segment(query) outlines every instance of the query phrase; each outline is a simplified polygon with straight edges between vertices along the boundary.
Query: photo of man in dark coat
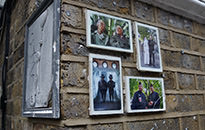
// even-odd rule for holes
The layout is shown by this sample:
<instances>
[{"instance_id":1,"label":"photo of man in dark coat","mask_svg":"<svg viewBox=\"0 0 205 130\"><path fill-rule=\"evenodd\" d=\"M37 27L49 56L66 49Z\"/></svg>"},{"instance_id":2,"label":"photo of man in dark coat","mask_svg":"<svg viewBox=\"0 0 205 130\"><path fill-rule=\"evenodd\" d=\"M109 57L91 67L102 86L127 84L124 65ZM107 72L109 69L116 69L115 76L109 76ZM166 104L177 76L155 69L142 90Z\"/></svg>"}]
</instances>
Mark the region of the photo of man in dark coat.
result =
<instances>
[{"instance_id":1,"label":"photo of man in dark coat","mask_svg":"<svg viewBox=\"0 0 205 130\"><path fill-rule=\"evenodd\" d=\"M105 26L106 26L103 20L99 19L97 23L97 30L92 33L92 44L101 45L107 46L105 45L107 45L109 41L109 37L105 32Z\"/></svg>"},{"instance_id":2,"label":"photo of man in dark coat","mask_svg":"<svg viewBox=\"0 0 205 130\"><path fill-rule=\"evenodd\" d=\"M152 36L151 35L148 42L149 48L149 58L150 60L149 65L151 66L155 66L155 62L154 49L155 43L156 45L155 41L154 41Z\"/></svg>"},{"instance_id":3,"label":"photo of man in dark coat","mask_svg":"<svg viewBox=\"0 0 205 130\"><path fill-rule=\"evenodd\" d=\"M148 97L148 103L149 101L148 106L148 108L159 109L160 107L160 98L158 93L154 91L154 88L152 84L150 86L151 93Z\"/></svg>"},{"instance_id":4,"label":"photo of man in dark coat","mask_svg":"<svg viewBox=\"0 0 205 130\"><path fill-rule=\"evenodd\" d=\"M123 30L121 26L117 25L115 33L116 33L110 40L110 44L111 46L125 49L130 49L130 46L129 39L125 37L124 33L123 35Z\"/></svg>"},{"instance_id":5,"label":"photo of man in dark coat","mask_svg":"<svg viewBox=\"0 0 205 130\"><path fill-rule=\"evenodd\" d=\"M139 89L136 93L135 91L135 93L132 100L131 109L147 109L147 103L148 105L146 98L146 97L142 91L143 89L143 87L140 81L139 83L139 87L138 85Z\"/></svg>"},{"instance_id":6,"label":"photo of man in dark coat","mask_svg":"<svg viewBox=\"0 0 205 130\"><path fill-rule=\"evenodd\" d=\"M113 77L110 73L109 79L110 79L107 84L109 89L109 92L110 102L113 101L114 101L114 94L115 82L111 79L113 79Z\"/></svg>"},{"instance_id":7,"label":"photo of man in dark coat","mask_svg":"<svg viewBox=\"0 0 205 130\"><path fill-rule=\"evenodd\" d=\"M102 97L103 102L105 102L107 89L107 82L103 79L105 78L104 74L101 74L101 79L98 83L98 87Z\"/></svg>"}]
</instances>

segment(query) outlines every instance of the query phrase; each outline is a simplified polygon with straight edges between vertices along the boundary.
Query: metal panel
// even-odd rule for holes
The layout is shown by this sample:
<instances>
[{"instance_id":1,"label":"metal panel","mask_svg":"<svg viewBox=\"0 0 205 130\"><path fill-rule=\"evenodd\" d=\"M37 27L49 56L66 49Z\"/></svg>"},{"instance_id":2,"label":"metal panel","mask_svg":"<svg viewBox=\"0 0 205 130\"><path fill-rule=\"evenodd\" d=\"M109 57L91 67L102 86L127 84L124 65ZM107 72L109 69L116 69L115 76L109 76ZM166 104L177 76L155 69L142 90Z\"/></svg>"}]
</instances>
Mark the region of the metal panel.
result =
<instances>
[{"instance_id":1,"label":"metal panel","mask_svg":"<svg viewBox=\"0 0 205 130\"><path fill-rule=\"evenodd\" d=\"M31 17L27 23L25 46L25 63L24 82L23 105L23 116L32 117L57 118L59 118L60 111L59 106L59 54L59 36L60 30L59 32L60 24L60 1L45 0L39 8Z\"/></svg>"}]
</instances>

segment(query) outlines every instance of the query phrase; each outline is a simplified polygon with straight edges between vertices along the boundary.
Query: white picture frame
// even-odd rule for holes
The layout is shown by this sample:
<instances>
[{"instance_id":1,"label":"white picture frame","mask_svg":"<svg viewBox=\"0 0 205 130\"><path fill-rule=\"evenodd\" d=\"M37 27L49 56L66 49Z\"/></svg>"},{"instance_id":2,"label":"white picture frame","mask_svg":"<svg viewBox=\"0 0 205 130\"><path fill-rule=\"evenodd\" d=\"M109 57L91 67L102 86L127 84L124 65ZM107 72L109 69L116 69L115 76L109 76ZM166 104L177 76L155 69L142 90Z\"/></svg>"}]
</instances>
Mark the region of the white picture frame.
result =
<instances>
[{"instance_id":1,"label":"white picture frame","mask_svg":"<svg viewBox=\"0 0 205 130\"><path fill-rule=\"evenodd\" d=\"M126 88L125 86L126 92L126 112L129 113L151 112L167 111L166 110L165 96L164 83L163 78L158 78L144 77L126 76L125 77L125 82ZM139 85L141 81L142 89L142 95L139 91ZM153 87L155 92L152 93L151 90L151 83ZM144 99L144 98L145 95L146 99ZM151 103L152 100L152 105ZM141 101L140 99L141 97ZM144 93L144 96L143 95Z\"/></svg>"},{"instance_id":2,"label":"white picture frame","mask_svg":"<svg viewBox=\"0 0 205 130\"><path fill-rule=\"evenodd\" d=\"M132 36L131 21L129 20L117 17L116 17L102 13L97 12L95 11L87 10L85 11L86 21L86 39L87 47L97 48L102 49L117 51L131 53L133 52ZM100 27L103 28L105 29L100 29ZM104 26L104 27L101 26L105 25ZM102 31L97 31L100 30Z\"/></svg>"},{"instance_id":3,"label":"white picture frame","mask_svg":"<svg viewBox=\"0 0 205 130\"><path fill-rule=\"evenodd\" d=\"M24 49L24 75L23 86L22 109L22 116L26 117L39 118L60 118L60 100L59 91L60 85L59 81L60 77L60 31L59 33L60 27L60 12L56 10L60 7L60 2L53 0L44 0L36 11L30 17L26 24L25 40Z\"/></svg>"},{"instance_id":4,"label":"white picture frame","mask_svg":"<svg viewBox=\"0 0 205 130\"><path fill-rule=\"evenodd\" d=\"M135 23L136 40L137 46L137 68L141 71L147 71L158 72L162 72L163 70L162 65L161 54L159 37L158 28L144 24L136 22Z\"/></svg>"},{"instance_id":5,"label":"white picture frame","mask_svg":"<svg viewBox=\"0 0 205 130\"><path fill-rule=\"evenodd\" d=\"M90 54L89 57L89 96L90 106L89 111L90 109L90 115L103 115L118 114L122 114L123 112L123 98L122 81L121 62L121 58L117 57L95 54ZM107 90L103 89L104 84L107 84ZM112 79L115 83L108 82L110 81L110 77L112 77ZM114 90L110 89L109 88L113 87L112 83L113 84L115 85L113 89ZM106 80L102 83L102 79ZM104 77L104 78L101 77L105 76Z\"/></svg>"}]
</instances>

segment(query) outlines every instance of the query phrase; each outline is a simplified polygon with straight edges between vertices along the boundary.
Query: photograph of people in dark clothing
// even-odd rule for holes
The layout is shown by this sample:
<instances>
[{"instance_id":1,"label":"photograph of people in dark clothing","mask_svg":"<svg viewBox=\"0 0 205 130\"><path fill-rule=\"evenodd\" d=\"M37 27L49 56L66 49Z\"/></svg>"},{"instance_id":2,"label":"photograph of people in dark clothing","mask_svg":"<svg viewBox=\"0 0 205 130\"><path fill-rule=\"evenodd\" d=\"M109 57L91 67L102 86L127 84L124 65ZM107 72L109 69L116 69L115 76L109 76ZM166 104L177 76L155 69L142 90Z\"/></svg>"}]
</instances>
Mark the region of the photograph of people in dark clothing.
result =
<instances>
[{"instance_id":1,"label":"photograph of people in dark clothing","mask_svg":"<svg viewBox=\"0 0 205 130\"><path fill-rule=\"evenodd\" d=\"M93 47L98 48L111 50L118 51L133 53L132 39L131 22L130 20L129 20L105 14L89 10L87 10L86 13L86 31L87 39L86 37L88 47Z\"/></svg>"},{"instance_id":2,"label":"photograph of people in dark clothing","mask_svg":"<svg viewBox=\"0 0 205 130\"><path fill-rule=\"evenodd\" d=\"M152 78L134 77L126 76L126 91L127 97L126 95L127 105L127 111L132 113L133 112L141 112L160 111L164 111L165 109L165 95L164 90L163 79L161 78Z\"/></svg>"},{"instance_id":3,"label":"photograph of people in dark clothing","mask_svg":"<svg viewBox=\"0 0 205 130\"><path fill-rule=\"evenodd\" d=\"M158 28L151 26L139 23L136 23L136 32L137 36L136 38L137 44L138 62L138 66L139 70L150 71L162 72L162 66L161 59L160 46L158 30Z\"/></svg>"},{"instance_id":4,"label":"photograph of people in dark clothing","mask_svg":"<svg viewBox=\"0 0 205 130\"><path fill-rule=\"evenodd\" d=\"M122 92L121 73L121 63L120 58L116 57L112 57L94 54L90 54L90 75L91 73L90 80L90 89L91 87L90 95L91 93L90 99L91 113L92 115L99 114L104 114L121 113L123 108L122 105Z\"/></svg>"}]
</instances>

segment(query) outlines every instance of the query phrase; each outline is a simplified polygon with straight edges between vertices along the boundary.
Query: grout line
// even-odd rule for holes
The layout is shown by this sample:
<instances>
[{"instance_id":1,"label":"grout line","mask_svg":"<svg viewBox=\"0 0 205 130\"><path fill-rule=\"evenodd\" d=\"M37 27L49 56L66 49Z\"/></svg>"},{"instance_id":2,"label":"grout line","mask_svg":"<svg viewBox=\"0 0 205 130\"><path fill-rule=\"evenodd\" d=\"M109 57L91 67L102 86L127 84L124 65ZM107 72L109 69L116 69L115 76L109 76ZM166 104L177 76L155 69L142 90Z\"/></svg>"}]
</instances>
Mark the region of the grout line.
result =
<instances>
[{"instance_id":1,"label":"grout line","mask_svg":"<svg viewBox=\"0 0 205 130\"><path fill-rule=\"evenodd\" d=\"M157 19L158 14L158 10L155 6L154 8L154 22L158 24L158 17Z\"/></svg>"},{"instance_id":2,"label":"grout line","mask_svg":"<svg viewBox=\"0 0 205 130\"><path fill-rule=\"evenodd\" d=\"M194 77L196 90L200 89L199 88L198 84L197 75L195 73Z\"/></svg>"},{"instance_id":3,"label":"grout line","mask_svg":"<svg viewBox=\"0 0 205 130\"><path fill-rule=\"evenodd\" d=\"M166 71L177 72L189 74L205 75L205 72L203 72L196 70L192 70L181 68L167 67L163 67L163 70ZM64 62L68 61L77 62L82 62L87 63L88 61L88 57L84 56L80 56L68 55L61 55L61 61ZM131 62L131 63L126 62L122 62L122 67L132 68L136 68L136 63Z\"/></svg>"},{"instance_id":4,"label":"grout line","mask_svg":"<svg viewBox=\"0 0 205 130\"><path fill-rule=\"evenodd\" d=\"M122 126L123 124L123 130L128 130L128 128L125 121L124 123L123 121Z\"/></svg>"},{"instance_id":5,"label":"grout line","mask_svg":"<svg viewBox=\"0 0 205 130\"><path fill-rule=\"evenodd\" d=\"M189 36L190 42L190 50L193 50L193 40L192 36Z\"/></svg>"},{"instance_id":6,"label":"grout line","mask_svg":"<svg viewBox=\"0 0 205 130\"><path fill-rule=\"evenodd\" d=\"M175 72L176 85L176 90L179 91L181 89L179 87L178 76L177 72Z\"/></svg>"},{"instance_id":7,"label":"grout line","mask_svg":"<svg viewBox=\"0 0 205 130\"><path fill-rule=\"evenodd\" d=\"M203 65L202 56L198 57L200 58L200 70L203 71Z\"/></svg>"},{"instance_id":8,"label":"grout line","mask_svg":"<svg viewBox=\"0 0 205 130\"><path fill-rule=\"evenodd\" d=\"M134 16L135 16L134 5L134 0L132 0L130 1L131 7L131 15Z\"/></svg>"},{"instance_id":9,"label":"grout line","mask_svg":"<svg viewBox=\"0 0 205 130\"><path fill-rule=\"evenodd\" d=\"M179 129L182 130L183 130L182 119L180 116L179 121Z\"/></svg>"},{"instance_id":10,"label":"grout line","mask_svg":"<svg viewBox=\"0 0 205 130\"><path fill-rule=\"evenodd\" d=\"M84 118L78 119L66 119L63 121L62 122L65 126L69 127L70 126L87 125L100 124L114 123L127 122L146 121L153 120L167 119L174 118L180 118L185 117L194 116L198 114L202 115L205 114L205 111L203 110L199 111L183 112L176 112L164 113L158 114L160 113L152 114L148 115L148 113L145 117L143 114L136 114L128 115L124 114L124 116L103 116L102 118L98 118L92 117L94 118L90 118L82 119Z\"/></svg>"},{"instance_id":11,"label":"grout line","mask_svg":"<svg viewBox=\"0 0 205 130\"><path fill-rule=\"evenodd\" d=\"M199 130L202 130L202 125L201 127L202 123L201 125L201 119L199 114L197 114L198 122L198 126Z\"/></svg>"}]
</instances>

